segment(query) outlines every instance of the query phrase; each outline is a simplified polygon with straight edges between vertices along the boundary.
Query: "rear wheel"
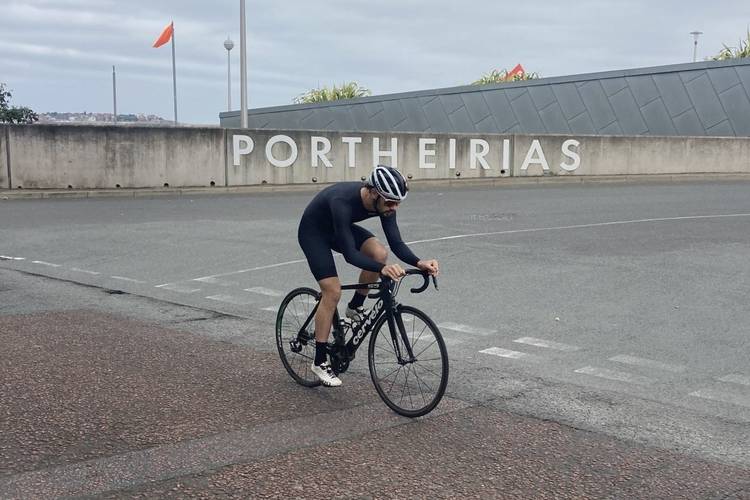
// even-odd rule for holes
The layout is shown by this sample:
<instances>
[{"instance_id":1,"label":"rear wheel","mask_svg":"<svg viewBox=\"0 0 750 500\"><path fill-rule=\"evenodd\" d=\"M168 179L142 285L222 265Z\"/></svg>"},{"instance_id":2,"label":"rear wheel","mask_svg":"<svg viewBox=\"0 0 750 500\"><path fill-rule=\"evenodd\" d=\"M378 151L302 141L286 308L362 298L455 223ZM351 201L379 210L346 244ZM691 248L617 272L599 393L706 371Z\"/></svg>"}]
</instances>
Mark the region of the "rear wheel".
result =
<instances>
[{"instance_id":1,"label":"rear wheel","mask_svg":"<svg viewBox=\"0 0 750 500\"><path fill-rule=\"evenodd\" d=\"M277 314L276 327L276 338L277 346L281 360L286 370L295 381L302 385L309 387L317 386L321 383L317 376L311 372L311 368L315 355L315 343L314 318L310 317L317 306L320 294L311 288L297 288L288 294L283 300ZM304 330L302 328L307 320L307 324Z\"/></svg>"},{"instance_id":2,"label":"rear wheel","mask_svg":"<svg viewBox=\"0 0 750 500\"><path fill-rule=\"evenodd\" d=\"M396 412L407 417L417 417L427 414L435 408L442 398L447 385L449 371L447 350L440 331L431 319L423 312L415 308L401 305L395 312L397 332L391 332L387 320L387 316L383 315L375 326L370 340L368 358L371 377L378 393L385 403ZM410 358L404 339L410 344L414 357Z\"/></svg>"}]
</instances>

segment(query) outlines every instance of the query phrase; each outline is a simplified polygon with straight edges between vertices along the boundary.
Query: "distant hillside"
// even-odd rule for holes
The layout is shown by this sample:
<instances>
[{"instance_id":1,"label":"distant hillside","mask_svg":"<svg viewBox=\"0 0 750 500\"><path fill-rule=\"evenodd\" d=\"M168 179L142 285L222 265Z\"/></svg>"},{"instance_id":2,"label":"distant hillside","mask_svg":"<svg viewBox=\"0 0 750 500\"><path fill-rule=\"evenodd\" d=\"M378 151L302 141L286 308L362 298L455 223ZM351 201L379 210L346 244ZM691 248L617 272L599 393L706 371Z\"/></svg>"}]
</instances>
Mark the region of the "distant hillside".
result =
<instances>
[{"instance_id":1,"label":"distant hillside","mask_svg":"<svg viewBox=\"0 0 750 500\"><path fill-rule=\"evenodd\" d=\"M39 123L113 123L113 113L91 113L85 112L81 113L73 112L49 112L45 113L39 113ZM157 123L171 123L173 122L156 115L134 114L117 114L118 122Z\"/></svg>"}]
</instances>

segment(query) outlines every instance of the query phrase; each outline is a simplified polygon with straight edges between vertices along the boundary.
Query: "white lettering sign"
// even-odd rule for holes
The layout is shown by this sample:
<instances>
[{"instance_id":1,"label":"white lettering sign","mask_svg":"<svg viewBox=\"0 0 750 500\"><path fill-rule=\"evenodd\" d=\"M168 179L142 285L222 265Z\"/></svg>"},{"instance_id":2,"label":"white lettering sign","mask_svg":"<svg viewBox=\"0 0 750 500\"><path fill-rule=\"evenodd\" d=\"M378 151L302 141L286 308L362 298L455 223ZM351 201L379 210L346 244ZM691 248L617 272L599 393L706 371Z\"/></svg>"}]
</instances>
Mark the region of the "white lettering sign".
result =
<instances>
[{"instance_id":1,"label":"white lettering sign","mask_svg":"<svg viewBox=\"0 0 750 500\"><path fill-rule=\"evenodd\" d=\"M562 153L567 157L573 160L572 164L561 163L560 168L569 172L575 171L580 165L580 155L576 151L572 151L569 147L574 147L578 148L580 146L580 142L574 139L569 139L564 141L562 145Z\"/></svg>"},{"instance_id":2,"label":"white lettering sign","mask_svg":"<svg viewBox=\"0 0 750 500\"><path fill-rule=\"evenodd\" d=\"M318 167L319 160L321 159L326 168L333 168L333 166L326 156L331 150L331 143L329 139L325 137L311 136L312 167ZM322 149L317 148L320 144L324 145Z\"/></svg>"},{"instance_id":3,"label":"white lettering sign","mask_svg":"<svg viewBox=\"0 0 750 500\"><path fill-rule=\"evenodd\" d=\"M437 164L430 162L426 162L426 156L431 156L435 157L436 153L434 149L427 150L426 147L428 145L435 145L437 141L435 138L419 138L419 169L435 169Z\"/></svg>"},{"instance_id":4,"label":"white lettering sign","mask_svg":"<svg viewBox=\"0 0 750 500\"><path fill-rule=\"evenodd\" d=\"M490 149L489 144L486 140L480 139L470 139L470 169L477 169L477 159L481 165L483 169L491 169L484 157L488 154ZM481 152L477 152L476 147L481 146Z\"/></svg>"},{"instance_id":5,"label":"white lettering sign","mask_svg":"<svg viewBox=\"0 0 750 500\"><path fill-rule=\"evenodd\" d=\"M254 142L252 138L248 136L244 135L233 135L233 166L240 166L240 156L248 154L252 152L254 148Z\"/></svg>"},{"instance_id":6,"label":"white lettering sign","mask_svg":"<svg viewBox=\"0 0 750 500\"><path fill-rule=\"evenodd\" d=\"M297 145L291 137L284 135L277 135L270 138L265 149L267 159L273 166L281 168L289 167L296 161L298 153ZM272 147L279 142L283 142L289 145L291 149L291 155L285 160L278 160L273 154Z\"/></svg>"},{"instance_id":7,"label":"white lettering sign","mask_svg":"<svg viewBox=\"0 0 750 500\"><path fill-rule=\"evenodd\" d=\"M379 164L380 164L380 157L390 157L391 159L390 166L394 168L398 168L397 147L397 138L391 138L391 151L380 151L380 142L379 138L375 137L373 139L373 168Z\"/></svg>"},{"instance_id":8,"label":"white lettering sign","mask_svg":"<svg viewBox=\"0 0 750 500\"><path fill-rule=\"evenodd\" d=\"M429 169L446 168L450 171L456 169L460 141L460 168L491 170L500 168L502 175L509 174L512 168L512 139L506 138L496 141L472 138L439 138L404 136L404 140L417 142L416 146L408 143L401 148L409 155L410 161L416 161L418 169ZM344 167L342 157L346 156L345 164L347 168L356 168L357 144L362 144L364 138L344 136L340 138L340 143L334 145L329 137L310 135L310 166L315 169L322 164L325 168ZM265 145L265 158L269 165L279 168L286 168L294 165L299 156L298 146L292 137L282 134L271 136ZM559 165L560 170L571 173L581 166L580 141L571 138L563 141L560 150L565 159ZM550 166L539 139L533 139L520 166L520 170L525 172L533 165L540 165L543 172L550 172ZM398 138L390 137L390 150L381 150L381 137L372 137L372 166L379 164L384 157L390 160L390 165L398 169ZM252 153L255 148L255 140L248 135L237 134L232 136L232 162L235 167L241 166L241 157ZM286 148L274 150L274 146L282 142L289 147L288 156L282 153ZM492 148L502 147L501 155L490 155ZM489 158L499 158L500 165L490 163ZM303 155L307 162L307 147L302 147ZM447 157L444 141L448 140ZM417 159L413 156L416 149Z\"/></svg>"},{"instance_id":9,"label":"white lettering sign","mask_svg":"<svg viewBox=\"0 0 750 500\"><path fill-rule=\"evenodd\" d=\"M539 140L534 139L527 153L524 161L521 167L521 171L527 171L529 164L538 164L542 166L543 171L549 171L549 166L547 162ZM533 158L534 154L536 154L538 158Z\"/></svg>"},{"instance_id":10,"label":"white lettering sign","mask_svg":"<svg viewBox=\"0 0 750 500\"><path fill-rule=\"evenodd\" d=\"M348 145L348 168L355 168L356 151L355 149L356 145L362 142L362 137L342 137L342 142Z\"/></svg>"}]
</instances>

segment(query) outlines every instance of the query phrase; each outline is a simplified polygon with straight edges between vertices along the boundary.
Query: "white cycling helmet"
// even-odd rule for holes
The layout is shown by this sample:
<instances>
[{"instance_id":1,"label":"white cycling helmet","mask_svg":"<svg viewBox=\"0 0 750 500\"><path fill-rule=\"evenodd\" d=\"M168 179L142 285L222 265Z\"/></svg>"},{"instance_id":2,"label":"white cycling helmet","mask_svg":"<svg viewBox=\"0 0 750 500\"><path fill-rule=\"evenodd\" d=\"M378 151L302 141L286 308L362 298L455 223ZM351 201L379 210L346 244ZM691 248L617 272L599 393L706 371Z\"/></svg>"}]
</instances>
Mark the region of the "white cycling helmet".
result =
<instances>
[{"instance_id":1,"label":"white cycling helmet","mask_svg":"<svg viewBox=\"0 0 750 500\"><path fill-rule=\"evenodd\" d=\"M408 185L406 180L398 170L389 166L377 165L373 170L367 180L367 185L374 187L379 194L387 200L401 202L407 197L408 191Z\"/></svg>"}]
</instances>

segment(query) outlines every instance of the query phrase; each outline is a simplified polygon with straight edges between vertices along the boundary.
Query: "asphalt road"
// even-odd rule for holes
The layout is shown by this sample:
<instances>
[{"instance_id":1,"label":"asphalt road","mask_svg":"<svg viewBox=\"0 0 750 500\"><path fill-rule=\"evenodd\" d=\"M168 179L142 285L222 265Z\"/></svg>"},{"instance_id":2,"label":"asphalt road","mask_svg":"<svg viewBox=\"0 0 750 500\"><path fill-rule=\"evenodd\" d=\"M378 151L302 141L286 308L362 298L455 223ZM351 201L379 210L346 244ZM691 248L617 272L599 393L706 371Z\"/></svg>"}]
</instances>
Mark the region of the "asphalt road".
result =
<instances>
[{"instance_id":1,"label":"asphalt road","mask_svg":"<svg viewBox=\"0 0 750 500\"><path fill-rule=\"evenodd\" d=\"M402 292L401 301L421 307L435 319L448 340L452 366L448 395L457 401L482 404L520 416L541 418L575 428L743 468L750 468L750 344L748 339L750 279L750 182L735 182L522 187L491 189L415 190L398 214L403 237L420 257L440 259L440 290L412 297ZM107 295L106 311L182 327L201 335L270 353L275 349L271 334L275 308L285 292L297 286L314 284L296 242L296 221L312 193L204 196L187 198L0 201L0 271L7 281L31 274L53 279L35 282L41 288L63 280L126 294ZM5 294L0 313L33 313L50 308L30 296ZM54 309L80 309L80 297L69 287L55 300ZM355 280L356 272L338 258L342 279ZM358 361L352 376L365 372L366 362ZM378 233L379 227L371 221L364 224Z\"/></svg>"}]
</instances>

